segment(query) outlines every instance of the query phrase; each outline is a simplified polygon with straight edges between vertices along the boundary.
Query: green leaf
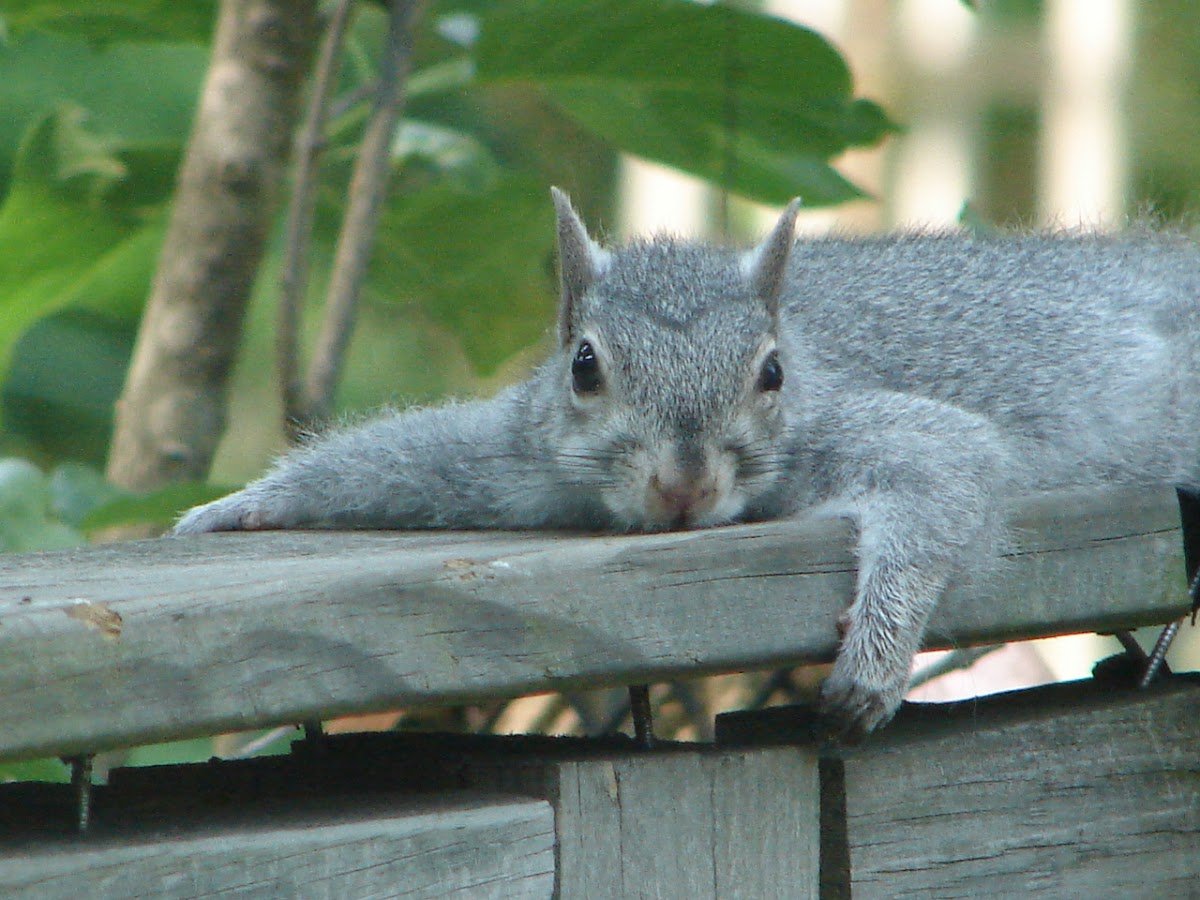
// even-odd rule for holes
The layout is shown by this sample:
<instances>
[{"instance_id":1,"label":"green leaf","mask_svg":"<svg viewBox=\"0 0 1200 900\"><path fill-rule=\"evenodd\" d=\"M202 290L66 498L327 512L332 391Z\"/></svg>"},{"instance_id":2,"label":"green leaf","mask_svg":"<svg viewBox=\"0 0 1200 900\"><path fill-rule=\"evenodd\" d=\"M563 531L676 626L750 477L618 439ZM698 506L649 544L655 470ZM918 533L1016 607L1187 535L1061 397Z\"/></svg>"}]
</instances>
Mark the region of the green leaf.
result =
<instances>
[{"instance_id":1,"label":"green leaf","mask_svg":"<svg viewBox=\"0 0 1200 900\"><path fill-rule=\"evenodd\" d=\"M99 506L111 501L126 492L106 481L103 473L94 467L78 463L65 463L58 466L51 472L48 485L51 512L58 518L78 528L87 515Z\"/></svg>"},{"instance_id":2,"label":"green leaf","mask_svg":"<svg viewBox=\"0 0 1200 900\"><path fill-rule=\"evenodd\" d=\"M838 53L817 34L799 26L725 6L671 0L522 0L503 4L484 17L477 55L481 83L538 85L575 118L622 149L683 169L756 199L777 204L799 193L812 205L851 199L862 194L828 167L827 160L848 147L874 143L895 127L876 104L852 97L850 74Z\"/></svg>"},{"instance_id":3,"label":"green leaf","mask_svg":"<svg viewBox=\"0 0 1200 900\"><path fill-rule=\"evenodd\" d=\"M104 252L87 261L76 278L57 301L58 306L77 306L136 323L140 317L158 259L165 230L165 221L156 220L127 232Z\"/></svg>"},{"instance_id":4,"label":"green leaf","mask_svg":"<svg viewBox=\"0 0 1200 900\"><path fill-rule=\"evenodd\" d=\"M451 92L468 86L474 78L476 68L469 58L459 57L442 61L413 72L405 85L406 95L410 102L415 99Z\"/></svg>"},{"instance_id":5,"label":"green leaf","mask_svg":"<svg viewBox=\"0 0 1200 900\"><path fill-rule=\"evenodd\" d=\"M80 37L97 43L126 40L172 40L205 41L212 28L216 11L216 0L72 0L6 0L2 14L4 23L12 33L18 35L31 31L42 31Z\"/></svg>"},{"instance_id":6,"label":"green leaf","mask_svg":"<svg viewBox=\"0 0 1200 900\"><path fill-rule=\"evenodd\" d=\"M104 153L79 138L81 128L77 109L66 108L38 122L23 143L10 190L0 210L0 375L7 373L16 342L34 322L69 305L86 301L94 308L113 307L129 312L144 296L154 263L160 231L157 222L144 226L104 205L97 196L113 173Z\"/></svg>"},{"instance_id":7,"label":"green leaf","mask_svg":"<svg viewBox=\"0 0 1200 900\"><path fill-rule=\"evenodd\" d=\"M214 757L214 746L212 737L202 737L140 746L130 749L122 761L123 766L132 767L166 765L206 762Z\"/></svg>"},{"instance_id":8,"label":"green leaf","mask_svg":"<svg viewBox=\"0 0 1200 900\"><path fill-rule=\"evenodd\" d=\"M0 197L7 188L9 176L19 144L34 124L60 105L73 104L88 111L90 125L96 132L121 139L123 149L133 145L173 147L176 155L189 133L195 105L208 60L207 48L197 44L115 44L99 49L80 40L34 33L0 46Z\"/></svg>"},{"instance_id":9,"label":"green leaf","mask_svg":"<svg viewBox=\"0 0 1200 900\"><path fill-rule=\"evenodd\" d=\"M98 134L85 126L87 114L82 108L72 104L64 104L59 107L53 129L49 132L53 142L52 155L38 160L24 159L14 174L18 176L35 172L51 175L64 186L74 183L78 191L81 187L92 200L102 196L106 189L127 176L127 168L113 152L118 143L111 137Z\"/></svg>"},{"instance_id":10,"label":"green leaf","mask_svg":"<svg viewBox=\"0 0 1200 900\"><path fill-rule=\"evenodd\" d=\"M6 439L19 438L42 459L63 459L103 466L111 436L113 407L120 393L134 340L134 324L78 309L69 309L49 315L34 323L20 338L14 347L10 369L0 388Z\"/></svg>"},{"instance_id":11,"label":"green leaf","mask_svg":"<svg viewBox=\"0 0 1200 900\"><path fill-rule=\"evenodd\" d=\"M171 525L180 514L193 506L217 499L230 493L235 488L218 486L197 482L176 483L151 493L135 495L125 494L98 505L85 516L79 526L87 532L116 526L138 524Z\"/></svg>"},{"instance_id":12,"label":"green leaf","mask_svg":"<svg viewBox=\"0 0 1200 900\"><path fill-rule=\"evenodd\" d=\"M35 550L76 547L84 543L82 535L61 522L50 518L50 493L46 477L35 465L23 459L10 458L0 460L0 552L23 552Z\"/></svg>"},{"instance_id":13,"label":"green leaf","mask_svg":"<svg viewBox=\"0 0 1200 900\"><path fill-rule=\"evenodd\" d=\"M48 497L45 476L37 466L27 460L16 458L0 459L0 520L23 520L46 516Z\"/></svg>"},{"instance_id":14,"label":"green leaf","mask_svg":"<svg viewBox=\"0 0 1200 900\"><path fill-rule=\"evenodd\" d=\"M103 195L105 188L124 177L127 169L113 153L115 141L91 130L86 124L87 112L77 105L64 102L34 125L21 144L12 174L13 181L20 183L33 195L40 198L43 193L52 195L54 199L70 203L95 200Z\"/></svg>"},{"instance_id":15,"label":"green leaf","mask_svg":"<svg viewBox=\"0 0 1200 900\"><path fill-rule=\"evenodd\" d=\"M543 334L553 311L553 226L551 209L544 186L535 178L505 175L487 190L470 191L443 183L403 196L385 210L371 267L370 287L375 299L417 305L435 321L461 337L472 362L488 373L518 350L527 347Z\"/></svg>"}]
</instances>

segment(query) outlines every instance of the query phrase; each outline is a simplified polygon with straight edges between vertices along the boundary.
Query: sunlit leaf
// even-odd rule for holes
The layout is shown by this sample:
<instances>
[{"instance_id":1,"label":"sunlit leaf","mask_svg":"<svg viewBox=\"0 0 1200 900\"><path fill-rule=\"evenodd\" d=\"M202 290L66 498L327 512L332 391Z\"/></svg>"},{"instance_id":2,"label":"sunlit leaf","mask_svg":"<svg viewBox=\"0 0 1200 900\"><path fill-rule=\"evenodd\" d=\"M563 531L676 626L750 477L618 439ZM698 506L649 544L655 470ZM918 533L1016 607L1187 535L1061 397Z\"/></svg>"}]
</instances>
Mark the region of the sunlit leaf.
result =
<instances>
[{"instance_id":1,"label":"sunlit leaf","mask_svg":"<svg viewBox=\"0 0 1200 900\"><path fill-rule=\"evenodd\" d=\"M392 156L400 163L423 162L435 169L439 175L471 190L484 190L494 185L501 175L499 164L479 139L463 131L433 123L407 118L397 130L393 141Z\"/></svg>"},{"instance_id":2,"label":"sunlit leaf","mask_svg":"<svg viewBox=\"0 0 1200 900\"><path fill-rule=\"evenodd\" d=\"M621 149L684 169L758 200L780 203L800 193L811 205L840 202L862 193L828 169L828 160L846 148L874 143L894 127L876 104L853 97L849 72L839 54L815 32L783 21L718 4L709 5L677 0L523 0L499 5L483 19L478 51L479 76L483 83L522 83L540 87L576 118Z\"/></svg>"}]
</instances>

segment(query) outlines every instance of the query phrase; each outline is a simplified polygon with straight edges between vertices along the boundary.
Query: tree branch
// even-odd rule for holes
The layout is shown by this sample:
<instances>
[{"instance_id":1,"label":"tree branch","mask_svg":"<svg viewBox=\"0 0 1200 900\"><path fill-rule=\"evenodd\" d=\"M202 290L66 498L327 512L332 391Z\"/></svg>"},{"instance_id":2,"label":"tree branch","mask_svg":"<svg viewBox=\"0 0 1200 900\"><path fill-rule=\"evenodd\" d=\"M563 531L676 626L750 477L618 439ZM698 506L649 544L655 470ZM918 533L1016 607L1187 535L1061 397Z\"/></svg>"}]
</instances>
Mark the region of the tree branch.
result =
<instances>
[{"instance_id":1,"label":"tree branch","mask_svg":"<svg viewBox=\"0 0 1200 900\"><path fill-rule=\"evenodd\" d=\"M119 401L107 475L113 483L135 490L150 489L172 481L205 477L224 427L227 383L246 307L272 217L298 111L301 92L317 33L317 0L221 0L212 58L180 174L166 237L122 396Z\"/></svg>"},{"instance_id":2,"label":"tree branch","mask_svg":"<svg viewBox=\"0 0 1200 900\"><path fill-rule=\"evenodd\" d=\"M329 117L330 104L337 81L346 32L354 7L354 0L339 0L329 19L317 63L305 119L298 137L281 272L277 316L276 353L277 372L282 392L284 424L292 437L293 429L306 415L306 404L300 372L298 330L308 282L310 244L320 157L325 147L325 130Z\"/></svg>"},{"instance_id":3,"label":"tree branch","mask_svg":"<svg viewBox=\"0 0 1200 900\"><path fill-rule=\"evenodd\" d=\"M348 205L336 252L328 292L326 315L306 380L305 405L298 427L327 418L332 408L334 392L343 368L346 348L353 325L381 208L385 199L391 169L390 150L395 130L404 106L406 81L411 62L412 30L423 0L391 0L389 34L381 65L380 78L373 111L361 144L349 192Z\"/></svg>"}]
</instances>

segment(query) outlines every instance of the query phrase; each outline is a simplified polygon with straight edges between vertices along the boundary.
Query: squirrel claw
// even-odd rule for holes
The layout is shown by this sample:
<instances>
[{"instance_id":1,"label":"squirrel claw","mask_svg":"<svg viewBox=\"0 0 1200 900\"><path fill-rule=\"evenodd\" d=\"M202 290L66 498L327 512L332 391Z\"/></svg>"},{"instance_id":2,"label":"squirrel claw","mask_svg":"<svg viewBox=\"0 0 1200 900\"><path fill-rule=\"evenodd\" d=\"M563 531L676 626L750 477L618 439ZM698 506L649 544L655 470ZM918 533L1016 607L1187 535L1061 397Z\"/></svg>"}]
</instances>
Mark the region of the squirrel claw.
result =
<instances>
[{"instance_id":1,"label":"squirrel claw","mask_svg":"<svg viewBox=\"0 0 1200 900\"><path fill-rule=\"evenodd\" d=\"M847 674L841 660L821 687L819 708L825 738L832 742L849 745L858 744L870 733L886 724L893 717L901 702L904 684L897 686L889 683L871 684Z\"/></svg>"}]
</instances>

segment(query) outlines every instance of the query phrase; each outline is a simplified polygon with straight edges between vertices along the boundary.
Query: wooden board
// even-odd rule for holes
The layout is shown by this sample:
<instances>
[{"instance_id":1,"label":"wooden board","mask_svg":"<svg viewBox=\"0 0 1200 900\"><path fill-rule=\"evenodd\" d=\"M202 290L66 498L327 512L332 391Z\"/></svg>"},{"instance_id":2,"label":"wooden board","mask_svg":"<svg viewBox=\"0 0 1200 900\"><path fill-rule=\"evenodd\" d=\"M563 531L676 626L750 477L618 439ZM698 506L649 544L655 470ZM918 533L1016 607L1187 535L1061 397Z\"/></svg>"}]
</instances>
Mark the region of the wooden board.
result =
<instances>
[{"instance_id":1,"label":"wooden board","mask_svg":"<svg viewBox=\"0 0 1200 900\"><path fill-rule=\"evenodd\" d=\"M1144 691L1106 689L1089 681L1056 685L960 703L907 706L892 725L858 748L822 759L823 848L822 862L823 898L888 898L1122 897L1151 899L1197 897L1200 869L1200 678L1191 673ZM754 743L807 735L810 716L782 708L723 717L718 733L724 740Z\"/></svg>"},{"instance_id":2,"label":"wooden board","mask_svg":"<svg viewBox=\"0 0 1200 900\"><path fill-rule=\"evenodd\" d=\"M819 840L816 756L796 749L756 751L667 753L561 764L556 770L561 900L620 900L624 898L718 900L778 896L778 891L795 900L817 897Z\"/></svg>"},{"instance_id":3,"label":"wooden board","mask_svg":"<svg viewBox=\"0 0 1200 900\"><path fill-rule=\"evenodd\" d=\"M187 816L164 826L109 832L99 823L94 835L0 845L0 895L13 900L60 898L120 900L137 897L183 900L196 897L301 898L308 900L348 900L389 897L478 900L551 898L554 882L554 836L552 811L547 803L530 799L479 796L465 799L460 792L456 798L396 799L354 798L335 804L249 803L237 821Z\"/></svg>"},{"instance_id":4,"label":"wooden board","mask_svg":"<svg viewBox=\"0 0 1200 900\"><path fill-rule=\"evenodd\" d=\"M0 557L0 758L60 755L419 704L438 704L829 660L836 650L836 618L850 597L855 569L846 522L813 519L661 535L588 537L497 533L296 533L222 534L117 544L81 550ZM1024 506L1020 517L1021 541L1000 578L977 592L952 591L933 620L931 647L1165 622L1186 610L1176 506L1171 491L1063 496Z\"/></svg>"},{"instance_id":5,"label":"wooden board","mask_svg":"<svg viewBox=\"0 0 1200 900\"><path fill-rule=\"evenodd\" d=\"M606 739L398 734L333 736L315 748L296 747L329 777L402 778L427 790L462 789L521 794L547 799L554 807L557 844L557 897L562 900L620 900L624 898L708 900L733 900L785 896L791 900L816 899L819 853L817 755L791 746L748 749L665 743L647 752L621 736Z\"/></svg>"},{"instance_id":6,"label":"wooden board","mask_svg":"<svg viewBox=\"0 0 1200 900\"><path fill-rule=\"evenodd\" d=\"M119 769L96 792L91 831L85 839L71 833L72 795L67 785L0 784L0 897L192 897L231 891L235 896L306 897L414 896L513 897L555 896L561 900L684 898L694 900L816 899L819 845L816 754L798 748L715 748L710 745L665 744L646 752L622 736L598 739L383 733L362 733L298 741L287 756L183 765Z\"/></svg>"}]
</instances>

